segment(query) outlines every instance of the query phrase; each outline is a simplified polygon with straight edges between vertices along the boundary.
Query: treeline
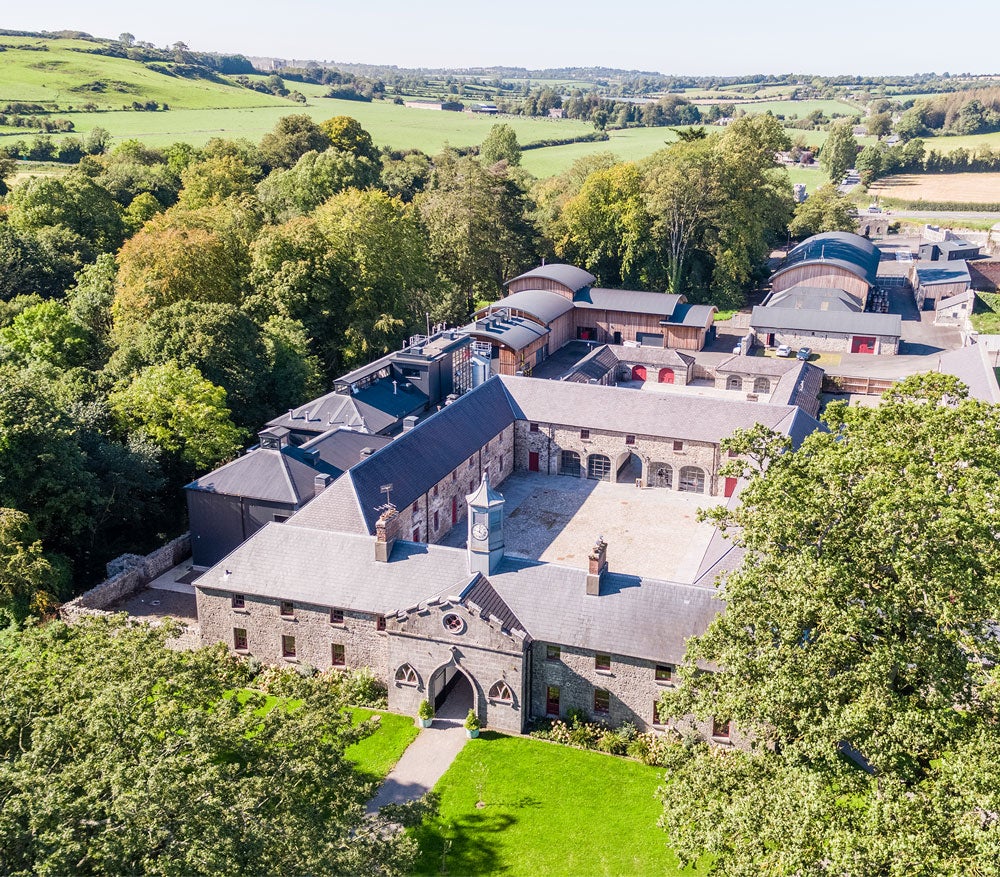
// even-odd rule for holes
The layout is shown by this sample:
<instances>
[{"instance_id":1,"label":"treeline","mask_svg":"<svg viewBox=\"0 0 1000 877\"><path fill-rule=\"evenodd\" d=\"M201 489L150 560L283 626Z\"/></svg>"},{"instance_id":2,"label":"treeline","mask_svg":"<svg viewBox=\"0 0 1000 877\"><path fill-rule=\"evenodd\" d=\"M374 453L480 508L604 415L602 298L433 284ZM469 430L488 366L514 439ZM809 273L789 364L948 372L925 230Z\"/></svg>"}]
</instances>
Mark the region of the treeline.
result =
<instances>
[{"instance_id":1,"label":"treeline","mask_svg":"<svg viewBox=\"0 0 1000 877\"><path fill-rule=\"evenodd\" d=\"M700 108L677 95L666 95L655 101L643 102L627 101L604 97L596 92L584 92L577 89L565 98L556 90L549 88L530 90L524 97L497 100L497 106L501 111L515 115L548 116L551 109L561 109L564 117L589 121L601 130L609 128L680 126L697 125L704 121Z\"/></svg>"},{"instance_id":2,"label":"treeline","mask_svg":"<svg viewBox=\"0 0 1000 877\"><path fill-rule=\"evenodd\" d=\"M967 90L939 96L931 100L920 100L903 112L895 126L896 133L901 137L908 139L936 134L976 135L1000 130L1000 86L988 88Z\"/></svg>"}]
</instances>

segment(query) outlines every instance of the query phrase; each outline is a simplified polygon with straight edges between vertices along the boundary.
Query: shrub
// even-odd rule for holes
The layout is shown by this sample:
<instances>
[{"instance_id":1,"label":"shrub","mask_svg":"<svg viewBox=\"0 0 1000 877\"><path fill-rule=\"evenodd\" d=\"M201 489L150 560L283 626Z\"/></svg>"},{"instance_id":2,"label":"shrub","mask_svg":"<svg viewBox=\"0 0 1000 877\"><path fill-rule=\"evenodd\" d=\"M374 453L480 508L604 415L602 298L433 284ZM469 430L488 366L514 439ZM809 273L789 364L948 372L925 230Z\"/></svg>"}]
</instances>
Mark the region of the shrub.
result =
<instances>
[{"instance_id":1,"label":"shrub","mask_svg":"<svg viewBox=\"0 0 1000 877\"><path fill-rule=\"evenodd\" d=\"M381 709L386 709L388 705L387 686L368 668L361 668L350 671L338 671L343 683L346 700L353 705Z\"/></svg>"},{"instance_id":2,"label":"shrub","mask_svg":"<svg viewBox=\"0 0 1000 877\"><path fill-rule=\"evenodd\" d=\"M432 720L435 714L433 707L427 699L425 699L420 702L418 709L418 717L423 720Z\"/></svg>"},{"instance_id":3,"label":"shrub","mask_svg":"<svg viewBox=\"0 0 1000 877\"><path fill-rule=\"evenodd\" d=\"M477 730L481 728L481 722L474 710L470 708L464 722L464 727L468 730Z\"/></svg>"}]
</instances>

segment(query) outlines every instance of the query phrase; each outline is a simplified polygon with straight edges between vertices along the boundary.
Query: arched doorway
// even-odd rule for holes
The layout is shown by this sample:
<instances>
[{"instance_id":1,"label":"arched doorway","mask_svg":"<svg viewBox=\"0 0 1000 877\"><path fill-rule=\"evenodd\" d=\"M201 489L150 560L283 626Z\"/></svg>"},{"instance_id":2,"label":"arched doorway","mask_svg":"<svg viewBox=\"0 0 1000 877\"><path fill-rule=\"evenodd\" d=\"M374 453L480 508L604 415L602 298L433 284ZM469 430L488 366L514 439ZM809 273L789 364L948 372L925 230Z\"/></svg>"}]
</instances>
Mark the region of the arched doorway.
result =
<instances>
[{"instance_id":1,"label":"arched doorway","mask_svg":"<svg viewBox=\"0 0 1000 877\"><path fill-rule=\"evenodd\" d=\"M560 456L560 463L559 474L575 477L580 477L581 473L581 463L580 456L577 452L570 450L562 450Z\"/></svg>"},{"instance_id":2,"label":"arched doorway","mask_svg":"<svg viewBox=\"0 0 1000 877\"><path fill-rule=\"evenodd\" d=\"M661 383L673 384L675 381L675 374L673 369L668 367L660 369L658 377L658 382Z\"/></svg>"},{"instance_id":3,"label":"arched doorway","mask_svg":"<svg viewBox=\"0 0 1000 877\"><path fill-rule=\"evenodd\" d=\"M647 487L672 488L673 472L671 465L665 462L650 462L647 472Z\"/></svg>"},{"instance_id":4,"label":"arched doorway","mask_svg":"<svg viewBox=\"0 0 1000 877\"><path fill-rule=\"evenodd\" d=\"M435 707L435 718L449 720L463 720L470 709L476 709L476 700L475 685L469 676L455 664L450 663L440 667L431 675L428 686L428 699Z\"/></svg>"},{"instance_id":5,"label":"arched doorway","mask_svg":"<svg viewBox=\"0 0 1000 877\"><path fill-rule=\"evenodd\" d=\"M588 457L587 464L587 477L595 480L612 481L612 470L611 461L608 456L601 454L593 454Z\"/></svg>"},{"instance_id":6,"label":"arched doorway","mask_svg":"<svg viewBox=\"0 0 1000 877\"><path fill-rule=\"evenodd\" d=\"M680 469L679 478L679 490L687 492L705 493L705 475L703 470L695 466L685 466Z\"/></svg>"},{"instance_id":7,"label":"arched doorway","mask_svg":"<svg viewBox=\"0 0 1000 877\"><path fill-rule=\"evenodd\" d=\"M727 380L726 389L729 390L742 391L742 379L738 376L734 375L730 375Z\"/></svg>"},{"instance_id":8,"label":"arched doorway","mask_svg":"<svg viewBox=\"0 0 1000 877\"><path fill-rule=\"evenodd\" d=\"M618 483L626 483L631 484L642 481L643 465L642 458L633 451L624 459L619 467L615 481Z\"/></svg>"},{"instance_id":9,"label":"arched doorway","mask_svg":"<svg viewBox=\"0 0 1000 877\"><path fill-rule=\"evenodd\" d=\"M645 367L640 365L637 365L632 367L632 380L645 382L647 379L647 371Z\"/></svg>"}]
</instances>

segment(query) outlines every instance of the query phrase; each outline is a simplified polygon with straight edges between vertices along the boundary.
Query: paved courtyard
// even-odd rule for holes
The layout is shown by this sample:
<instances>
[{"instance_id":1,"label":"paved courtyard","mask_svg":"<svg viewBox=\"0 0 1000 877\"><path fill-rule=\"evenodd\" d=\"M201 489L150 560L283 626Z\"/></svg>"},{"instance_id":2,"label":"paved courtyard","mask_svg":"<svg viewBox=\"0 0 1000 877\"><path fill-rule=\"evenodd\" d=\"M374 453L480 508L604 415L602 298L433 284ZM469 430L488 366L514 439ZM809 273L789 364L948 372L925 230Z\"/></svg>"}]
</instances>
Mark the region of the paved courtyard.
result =
<instances>
[{"instance_id":1,"label":"paved courtyard","mask_svg":"<svg viewBox=\"0 0 1000 877\"><path fill-rule=\"evenodd\" d=\"M696 521L697 510L724 502L723 498L664 489L636 488L633 483L615 484L568 477L525 473L510 476L498 488L506 500L505 544L506 554L587 569L589 552L599 535L607 541L609 570L683 582L693 581L714 529ZM465 546L465 527L455 527L443 544Z\"/></svg>"}]
</instances>

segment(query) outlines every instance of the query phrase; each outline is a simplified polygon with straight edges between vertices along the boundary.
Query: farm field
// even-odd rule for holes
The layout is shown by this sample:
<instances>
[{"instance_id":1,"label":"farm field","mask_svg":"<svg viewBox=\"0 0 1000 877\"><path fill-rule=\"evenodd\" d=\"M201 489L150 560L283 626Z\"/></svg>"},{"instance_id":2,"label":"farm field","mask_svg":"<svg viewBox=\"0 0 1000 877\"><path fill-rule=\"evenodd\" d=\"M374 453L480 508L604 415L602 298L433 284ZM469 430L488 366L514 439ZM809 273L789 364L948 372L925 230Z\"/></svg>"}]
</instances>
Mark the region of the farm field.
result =
<instances>
[{"instance_id":1,"label":"farm field","mask_svg":"<svg viewBox=\"0 0 1000 877\"><path fill-rule=\"evenodd\" d=\"M813 168L792 166L786 168L789 179L792 184L801 183L806 185L807 192L812 193L821 186L827 184L829 180L826 174L821 168L817 167Z\"/></svg>"},{"instance_id":2,"label":"farm field","mask_svg":"<svg viewBox=\"0 0 1000 877\"><path fill-rule=\"evenodd\" d=\"M939 202L1000 203L1000 173L956 173L952 174L921 174L897 175L879 180L870 187L870 193L879 197L913 201L921 200Z\"/></svg>"},{"instance_id":3,"label":"farm field","mask_svg":"<svg viewBox=\"0 0 1000 877\"><path fill-rule=\"evenodd\" d=\"M776 115L782 115L788 118L794 116L800 119L804 118L818 109L828 116L835 114L846 115L860 115L863 111L848 102L836 100L803 100L799 101L783 100L781 101L764 101L735 103L732 107L742 109L749 113L763 113L770 112Z\"/></svg>"},{"instance_id":4,"label":"farm field","mask_svg":"<svg viewBox=\"0 0 1000 877\"><path fill-rule=\"evenodd\" d=\"M530 150L523 152L521 166L537 177L544 178L566 171L578 158L603 152L610 152L623 161L636 161L654 153L677 139L673 129L662 127L658 128L633 128L607 131L610 139L606 141L584 142Z\"/></svg>"},{"instance_id":5,"label":"farm field","mask_svg":"<svg viewBox=\"0 0 1000 877\"><path fill-rule=\"evenodd\" d=\"M995 150L1000 149L1000 131L987 134L952 136L943 136L922 138L927 151L934 150L940 153L949 153L962 147L971 151L984 146Z\"/></svg>"},{"instance_id":6,"label":"farm field","mask_svg":"<svg viewBox=\"0 0 1000 877\"><path fill-rule=\"evenodd\" d=\"M654 795L663 778L663 770L620 758L530 739L513 738L487 732L467 744L434 789L441 795L440 815L412 831L422 850L414 873L422 875L450 874L503 875L507 877L532 877L545 874L667 876L682 874L656 822L663 809ZM684 870L684 874L695 876L699 871ZM477 807L480 790L484 806Z\"/></svg>"}]
</instances>

